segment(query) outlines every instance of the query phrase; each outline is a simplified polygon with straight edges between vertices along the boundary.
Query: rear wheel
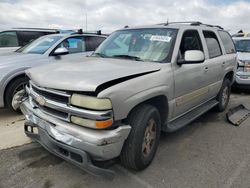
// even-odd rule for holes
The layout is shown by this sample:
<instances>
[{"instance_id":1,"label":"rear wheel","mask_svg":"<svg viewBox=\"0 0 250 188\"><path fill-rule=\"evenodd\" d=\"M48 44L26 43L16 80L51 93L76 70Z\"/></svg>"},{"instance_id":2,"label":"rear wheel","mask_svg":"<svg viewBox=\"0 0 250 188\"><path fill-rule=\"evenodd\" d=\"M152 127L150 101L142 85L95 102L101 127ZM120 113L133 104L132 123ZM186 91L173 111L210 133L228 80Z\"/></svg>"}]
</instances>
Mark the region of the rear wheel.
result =
<instances>
[{"instance_id":1,"label":"rear wheel","mask_svg":"<svg viewBox=\"0 0 250 188\"><path fill-rule=\"evenodd\" d=\"M18 93L17 92L22 90L23 89L24 89L28 82L28 78L24 77L19 77L21 78L18 78L11 82L8 86L5 94L5 98L6 106L10 109L14 111L19 111L19 109L17 109L12 105L14 97L16 96L14 95Z\"/></svg>"},{"instance_id":2,"label":"rear wheel","mask_svg":"<svg viewBox=\"0 0 250 188\"><path fill-rule=\"evenodd\" d=\"M146 168L152 161L155 155L158 146L160 135L161 124L160 115L157 109L150 105L143 104L137 107L129 116L126 122L132 126L131 131L127 140L126 140L120 157L122 165L128 168L136 170L142 170Z\"/></svg>"},{"instance_id":3,"label":"rear wheel","mask_svg":"<svg viewBox=\"0 0 250 188\"><path fill-rule=\"evenodd\" d=\"M218 102L219 102L216 108L218 110L216 111L223 112L225 110L229 102L231 91L231 82L227 79L226 78L223 82L222 86L219 93L217 97Z\"/></svg>"}]
</instances>

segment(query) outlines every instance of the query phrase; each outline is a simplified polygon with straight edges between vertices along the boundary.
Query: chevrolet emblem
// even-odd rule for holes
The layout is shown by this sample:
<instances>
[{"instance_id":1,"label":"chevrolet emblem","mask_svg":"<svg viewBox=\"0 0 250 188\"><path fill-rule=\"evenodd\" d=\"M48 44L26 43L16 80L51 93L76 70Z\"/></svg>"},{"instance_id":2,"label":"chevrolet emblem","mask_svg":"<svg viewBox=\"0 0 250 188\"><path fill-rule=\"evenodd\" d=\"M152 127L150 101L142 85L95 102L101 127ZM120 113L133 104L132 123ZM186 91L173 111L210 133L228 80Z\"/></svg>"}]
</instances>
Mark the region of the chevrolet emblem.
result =
<instances>
[{"instance_id":1,"label":"chevrolet emblem","mask_svg":"<svg viewBox=\"0 0 250 188\"><path fill-rule=\"evenodd\" d=\"M36 101L37 101L39 105L44 106L46 102L44 98L40 96L38 96L37 98L36 96Z\"/></svg>"}]
</instances>

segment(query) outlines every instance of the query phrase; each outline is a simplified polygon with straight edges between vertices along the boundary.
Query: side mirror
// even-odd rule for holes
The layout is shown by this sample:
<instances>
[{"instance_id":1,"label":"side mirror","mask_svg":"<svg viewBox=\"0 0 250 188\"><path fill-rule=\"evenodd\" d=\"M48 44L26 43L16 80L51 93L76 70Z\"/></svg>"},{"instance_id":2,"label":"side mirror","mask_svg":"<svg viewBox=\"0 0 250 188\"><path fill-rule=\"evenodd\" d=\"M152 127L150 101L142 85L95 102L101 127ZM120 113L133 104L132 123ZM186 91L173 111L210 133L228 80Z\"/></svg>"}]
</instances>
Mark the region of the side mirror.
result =
<instances>
[{"instance_id":1,"label":"side mirror","mask_svg":"<svg viewBox=\"0 0 250 188\"><path fill-rule=\"evenodd\" d=\"M184 60L182 60L178 61L178 64L191 64L202 63L205 59L204 53L202 51L198 50L187 50L189 51L185 51L184 58Z\"/></svg>"},{"instance_id":2,"label":"side mirror","mask_svg":"<svg viewBox=\"0 0 250 188\"><path fill-rule=\"evenodd\" d=\"M65 47L59 47L61 48L57 48L54 52L53 55L56 56L69 54L68 48L67 50Z\"/></svg>"}]
</instances>

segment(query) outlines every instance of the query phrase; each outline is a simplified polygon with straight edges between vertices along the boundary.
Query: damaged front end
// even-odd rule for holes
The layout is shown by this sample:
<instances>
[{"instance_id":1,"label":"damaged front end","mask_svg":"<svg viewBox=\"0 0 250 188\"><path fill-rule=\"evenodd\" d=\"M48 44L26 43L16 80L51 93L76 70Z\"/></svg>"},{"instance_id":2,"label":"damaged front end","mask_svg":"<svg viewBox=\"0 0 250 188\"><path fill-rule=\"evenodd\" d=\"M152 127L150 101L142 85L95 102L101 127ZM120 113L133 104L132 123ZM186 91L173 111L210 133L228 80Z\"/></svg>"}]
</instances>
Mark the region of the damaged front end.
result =
<instances>
[{"instance_id":1,"label":"damaged front end","mask_svg":"<svg viewBox=\"0 0 250 188\"><path fill-rule=\"evenodd\" d=\"M101 176L108 178L113 178L114 172L108 169L104 169L94 165L93 161L107 161L115 158L119 156L123 146L124 142L128 136L131 128L129 125L118 124L111 129L105 129L99 130L77 125L71 122L55 116L52 114L56 114L55 111L59 114L60 110L65 109L61 113L66 113L68 108L70 116L76 112L80 115L84 117L91 115L91 118L97 118L101 117L99 113L94 113L90 110L85 110L77 109L68 105L64 109L62 106L58 107L55 105L59 102L48 98L50 93L50 91L54 98L56 94L55 90L47 90L40 88L26 87L26 91L19 92L15 99L16 105L20 105L20 108L26 119L24 129L27 136L40 143L45 148L52 153L94 175ZM38 89L41 91L39 94Z\"/></svg>"}]
</instances>

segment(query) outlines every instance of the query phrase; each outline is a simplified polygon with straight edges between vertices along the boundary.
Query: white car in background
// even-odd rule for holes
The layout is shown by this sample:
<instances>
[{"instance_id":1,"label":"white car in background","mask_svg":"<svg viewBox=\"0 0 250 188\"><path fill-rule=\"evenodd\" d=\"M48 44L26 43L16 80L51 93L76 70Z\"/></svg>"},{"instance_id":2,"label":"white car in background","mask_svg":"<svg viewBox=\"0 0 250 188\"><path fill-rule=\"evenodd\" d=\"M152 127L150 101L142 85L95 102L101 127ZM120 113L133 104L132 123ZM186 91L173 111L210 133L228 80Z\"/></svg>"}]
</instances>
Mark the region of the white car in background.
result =
<instances>
[{"instance_id":1,"label":"white car in background","mask_svg":"<svg viewBox=\"0 0 250 188\"><path fill-rule=\"evenodd\" d=\"M249 89L250 87L250 37L237 37L233 38L235 45L237 53L238 59L238 65L235 82L234 86L235 86L238 88L244 88Z\"/></svg>"}]
</instances>

